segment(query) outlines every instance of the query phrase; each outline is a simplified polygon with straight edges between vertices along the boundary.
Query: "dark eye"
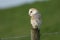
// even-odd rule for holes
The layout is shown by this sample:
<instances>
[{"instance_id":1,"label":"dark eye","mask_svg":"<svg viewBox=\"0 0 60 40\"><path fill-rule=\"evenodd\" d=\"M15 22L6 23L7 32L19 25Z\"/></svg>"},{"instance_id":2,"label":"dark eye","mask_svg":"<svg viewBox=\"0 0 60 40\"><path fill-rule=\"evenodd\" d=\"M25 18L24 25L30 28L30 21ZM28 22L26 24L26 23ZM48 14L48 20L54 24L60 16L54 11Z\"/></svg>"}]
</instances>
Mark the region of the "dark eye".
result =
<instances>
[{"instance_id":1,"label":"dark eye","mask_svg":"<svg viewBox=\"0 0 60 40\"><path fill-rule=\"evenodd\" d=\"M32 12L33 11L29 12L32 13Z\"/></svg>"}]
</instances>

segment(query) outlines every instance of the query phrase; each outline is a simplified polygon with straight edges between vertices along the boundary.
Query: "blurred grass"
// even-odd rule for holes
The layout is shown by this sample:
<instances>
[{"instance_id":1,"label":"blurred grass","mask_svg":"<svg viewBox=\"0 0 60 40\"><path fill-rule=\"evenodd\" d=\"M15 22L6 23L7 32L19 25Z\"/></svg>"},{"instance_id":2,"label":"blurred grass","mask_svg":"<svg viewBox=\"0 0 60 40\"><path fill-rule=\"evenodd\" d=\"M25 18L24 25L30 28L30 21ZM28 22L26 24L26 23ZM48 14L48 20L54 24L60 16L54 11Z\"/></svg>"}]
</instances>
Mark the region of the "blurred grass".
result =
<instances>
[{"instance_id":1,"label":"blurred grass","mask_svg":"<svg viewBox=\"0 0 60 40\"><path fill-rule=\"evenodd\" d=\"M19 7L11 8L11 9L0 10L0 38L2 38L2 37L5 38L5 37L15 37L15 36L23 36L23 35L29 35L30 34L30 27L32 26L30 25L30 18L28 14L28 10L29 8L34 7L35 8L37 8L41 12L42 18L43 19L42 27L41 27L41 34L46 32L60 32L60 0L52 0L48 2L36 2L32 4L26 4L27 5L19 6ZM60 40L60 34L55 35L54 33L53 35L49 35L47 34L47 35L41 35L41 40ZM22 38L21 39L19 38L19 39L9 39L9 40L25 40L26 39L26 40L29 40L30 39L30 37ZM27 39L28 38L28 39Z\"/></svg>"}]
</instances>

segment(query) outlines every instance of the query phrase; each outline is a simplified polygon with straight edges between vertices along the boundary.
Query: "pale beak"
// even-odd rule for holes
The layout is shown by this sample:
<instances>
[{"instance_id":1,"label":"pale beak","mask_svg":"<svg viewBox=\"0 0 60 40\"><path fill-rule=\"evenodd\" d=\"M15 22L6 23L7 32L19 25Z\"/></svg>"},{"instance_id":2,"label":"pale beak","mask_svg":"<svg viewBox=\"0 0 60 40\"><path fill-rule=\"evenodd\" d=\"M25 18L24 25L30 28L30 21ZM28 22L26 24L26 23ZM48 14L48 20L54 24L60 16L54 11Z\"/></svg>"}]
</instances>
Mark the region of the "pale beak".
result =
<instances>
[{"instance_id":1,"label":"pale beak","mask_svg":"<svg viewBox=\"0 0 60 40\"><path fill-rule=\"evenodd\" d=\"M29 13L29 16L31 16L31 13Z\"/></svg>"}]
</instances>

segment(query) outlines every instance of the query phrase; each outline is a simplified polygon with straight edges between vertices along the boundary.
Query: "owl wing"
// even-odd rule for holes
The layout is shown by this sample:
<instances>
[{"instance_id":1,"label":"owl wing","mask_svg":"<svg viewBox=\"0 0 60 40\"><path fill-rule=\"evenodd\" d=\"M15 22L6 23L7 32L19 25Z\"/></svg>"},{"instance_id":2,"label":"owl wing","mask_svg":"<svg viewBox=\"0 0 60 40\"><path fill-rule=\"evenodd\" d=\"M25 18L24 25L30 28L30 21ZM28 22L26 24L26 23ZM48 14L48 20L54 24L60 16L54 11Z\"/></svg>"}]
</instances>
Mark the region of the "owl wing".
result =
<instances>
[{"instance_id":1,"label":"owl wing","mask_svg":"<svg viewBox=\"0 0 60 40\"><path fill-rule=\"evenodd\" d=\"M36 16L40 21L41 19L41 14L37 14Z\"/></svg>"},{"instance_id":2,"label":"owl wing","mask_svg":"<svg viewBox=\"0 0 60 40\"><path fill-rule=\"evenodd\" d=\"M37 14L37 17L40 23L41 25L42 23L42 21L41 14Z\"/></svg>"}]
</instances>

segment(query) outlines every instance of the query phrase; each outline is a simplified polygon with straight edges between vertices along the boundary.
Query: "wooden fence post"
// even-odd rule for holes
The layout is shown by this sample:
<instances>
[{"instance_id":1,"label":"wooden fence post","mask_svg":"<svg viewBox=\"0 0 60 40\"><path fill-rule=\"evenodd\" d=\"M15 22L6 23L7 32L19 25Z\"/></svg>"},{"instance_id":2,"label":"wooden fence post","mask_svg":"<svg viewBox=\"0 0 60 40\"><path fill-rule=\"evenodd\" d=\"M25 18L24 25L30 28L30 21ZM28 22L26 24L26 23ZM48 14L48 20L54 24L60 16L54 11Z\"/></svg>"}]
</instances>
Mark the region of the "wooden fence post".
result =
<instances>
[{"instance_id":1,"label":"wooden fence post","mask_svg":"<svg viewBox=\"0 0 60 40\"><path fill-rule=\"evenodd\" d=\"M36 29L32 28L31 31L31 40L40 40L40 31L37 27Z\"/></svg>"}]
</instances>

